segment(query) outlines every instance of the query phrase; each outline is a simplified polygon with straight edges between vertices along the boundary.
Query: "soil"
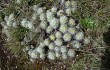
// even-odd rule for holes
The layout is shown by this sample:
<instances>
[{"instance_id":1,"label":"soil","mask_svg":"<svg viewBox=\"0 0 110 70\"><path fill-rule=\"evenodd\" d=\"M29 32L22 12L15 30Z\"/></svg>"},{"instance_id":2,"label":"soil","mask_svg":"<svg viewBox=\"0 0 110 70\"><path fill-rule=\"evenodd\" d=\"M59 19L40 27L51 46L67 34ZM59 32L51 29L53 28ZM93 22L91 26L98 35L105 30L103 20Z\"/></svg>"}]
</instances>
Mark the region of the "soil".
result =
<instances>
[{"instance_id":1,"label":"soil","mask_svg":"<svg viewBox=\"0 0 110 70\"><path fill-rule=\"evenodd\" d=\"M5 48L7 47L4 47L5 42L4 37L4 35L2 33L2 28L0 24L0 70L10 70L10 67L15 67L16 66L12 65L13 61L12 63L13 58L14 60L15 58L8 49ZM12 66L10 66L10 65L11 65ZM13 68L13 69L14 69L15 68Z\"/></svg>"}]
</instances>

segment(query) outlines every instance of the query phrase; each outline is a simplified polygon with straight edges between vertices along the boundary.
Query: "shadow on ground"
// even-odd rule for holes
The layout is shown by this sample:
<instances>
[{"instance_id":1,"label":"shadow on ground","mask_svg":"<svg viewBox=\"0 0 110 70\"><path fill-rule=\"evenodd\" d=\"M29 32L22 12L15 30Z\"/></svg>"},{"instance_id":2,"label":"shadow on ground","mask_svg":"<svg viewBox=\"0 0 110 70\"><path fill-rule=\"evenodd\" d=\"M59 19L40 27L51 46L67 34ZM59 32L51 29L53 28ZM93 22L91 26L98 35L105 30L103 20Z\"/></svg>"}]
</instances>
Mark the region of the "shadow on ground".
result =
<instances>
[{"instance_id":1,"label":"shadow on ground","mask_svg":"<svg viewBox=\"0 0 110 70\"><path fill-rule=\"evenodd\" d=\"M110 27L109 30L103 34L103 39L107 46L107 48L105 50L104 56L102 56L101 65L101 70L110 70Z\"/></svg>"}]
</instances>

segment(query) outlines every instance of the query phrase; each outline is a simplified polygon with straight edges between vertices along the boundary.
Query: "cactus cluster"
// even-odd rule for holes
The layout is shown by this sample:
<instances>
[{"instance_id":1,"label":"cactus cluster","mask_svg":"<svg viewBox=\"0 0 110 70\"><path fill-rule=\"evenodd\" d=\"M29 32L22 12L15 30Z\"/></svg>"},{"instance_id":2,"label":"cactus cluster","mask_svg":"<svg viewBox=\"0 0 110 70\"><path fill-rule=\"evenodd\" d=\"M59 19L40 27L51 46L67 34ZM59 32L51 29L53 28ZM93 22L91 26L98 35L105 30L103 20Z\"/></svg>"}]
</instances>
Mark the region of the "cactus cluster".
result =
<instances>
[{"instance_id":1,"label":"cactus cluster","mask_svg":"<svg viewBox=\"0 0 110 70\"><path fill-rule=\"evenodd\" d=\"M64 6L66 8L61 9L55 6L53 6L49 9L45 8L47 7L42 7L35 5L33 7L34 14L32 16L32 20L36 20L36 19L40 21L39 25L38 26L40 27L41 31L42 31L46 34L44 35L43 36L43 40L37 45L33 47L35 48L31 48L27 50L28 52L29 57L30 55L31 60L34 59L43 59L47 58L51 60L60 59L64 59L71 58L75 57L76 54L74 49L78 49L82 48L84 44L88 44L89 43L87 38L84 36L84 32L83 31L80 27L79 22L78 24L74 18L73 19L73 14L76 7L76 2L74 1L65 1ZM25 18L24 17L21 21L21 26L31 30L32 31L36 30L35 29L34 23ZM16 27L16 25L14 21L14 16L12 13L10 16L5 18L7 26L12 26ZM12 22L13 20L13 24Z\"/></svg>"}]
</instances>

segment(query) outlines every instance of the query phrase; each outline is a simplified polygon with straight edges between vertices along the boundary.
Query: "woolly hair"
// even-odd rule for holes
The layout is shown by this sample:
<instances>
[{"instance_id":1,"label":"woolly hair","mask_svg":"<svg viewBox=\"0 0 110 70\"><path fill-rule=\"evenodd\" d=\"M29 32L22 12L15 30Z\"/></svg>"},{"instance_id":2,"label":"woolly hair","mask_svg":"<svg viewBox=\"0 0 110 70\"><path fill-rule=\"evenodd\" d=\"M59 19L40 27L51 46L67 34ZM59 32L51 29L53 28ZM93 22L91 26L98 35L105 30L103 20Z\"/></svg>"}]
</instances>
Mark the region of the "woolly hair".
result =
<instances>
[{"instance_id":1,"label":"woolly hair","mask_svg":"<svg viewBox=\"0 0 110 70\"><path fill-rule=\"evenodd\" d=\"M66 24L62 24L62 26L61 24L59 30L63 33L65 33L67 31L68 27Z\"/></svg>"},{"instance_id":2,"label":"woolly hair","mask_svg":"<svg viewBox=\"0 0 110 70\"><path fill-rule=\"evenodd\" d=\"M60 52L60 47L58 46L57 45L54 49L55 52Z\"/></svg>"},{"instance_id":3,"label":"woolly hair","mask_svg":"<svg viewBox=\"0 0 110 70\"><path fill-rule=\"evenodd\" d=\"M53 50L55 48L55 44L54 43L50 43L50 45L48 46L50 50Z\"/></svg>"},{"instance_id":4,"label":"woolly hair","mask_svg":"<svg viewBox=\"0 0 110 70\"><path fill-rule=\"evenodd\" d=\"M73 57L75 57L75 51L73 49L69 49L68 52L68 56Z\"/></svg>"},{"instance_id":5,"label":"woolly hair","mask_svg":"<svg viewBox=\"0 0 110 70\"><path fill-rule=\"evenodd\" d=\"M60 46L64 43L63 42L62 39L57 39L54 41L55 45Z\"/></svg>"},{"instance_id":6,"label":"woolly hair","mask_svg":"<svg viewBox=\"0 0 110 70\"><path fill-rule=\"evenodd\" d=\"M51 51L48 52L48 57L50 60L54 60L55 58L55 53Z\"/></svg>"},{"instance_id":7,"label":"woolly hair","mask_svg":"<svg viewBox=\"0 0 110 70\"><path fill-rule=\"evenodd\" d=\"M69 24L68 22L69 26L75 26L75 20L71 18L69 20Z\"/></svg>"},{"instance_id":8,"label":"woolly hair","mask_svg":"<svg viewBox=\"0 0 110 70\"><path fill-rule=\"evenodd\" d=\"M63 37L63 40L67 42L71 40L72 37L70 33L65 33Z\"/></svg>"},{"instance_id":9,"label":"woolly hair","mask_svg":"<svg viewBox=\"0 0 110 70\"><path fill-rule=\"evenodd\" d=\"M48 24L47 23L46 21L42 21L40 24L41 29L45 30L46 29Z\"/></svg>"},{"instance_id":10,"label":"woolly hair","mask_svg":"<svg viewBox=\"0 0 110 70\"><path fill-rule=\"evenodd\" d=\"M49 36L50 40L54 41L55 40L55 36L56 35L52 34Z\"/></svg>"},{"instance_id":11,"label":"woolly hair","mask_svg":"<svg viewBox=\"0 0 110 70\"><path fill-rule=\"evenodd\" d=\"M50 26L48 26L46 30L47 33L51 33L53 30L54 29Z\"/></svg>"},{"instance_id":12,"label":"woolly hair","mask_svg":"<svg viewBox=\"0 0 110 70\"><path fill-rule=\"evenodd\" d=\"M71 8L67 8L65 11L65 12L68 16L72 15L72 11Z\"/></svg>"},{"instance_id":13,"label":"woolly hair","mask_svg":"<svg viewBox=\"0 0 110 70\"><path fill-rule=\"evenodd\" d=\"M34 50L33 50L30 55L32 59L33 58L38 58L38 53Z\"/></svg>"},{"instance_id":14,"label":"woolly hair","mask_svg":"<svg viewBox=\"0 0 110 70\"><path fill-rule=\"evenodd\" d=\"M64 45L60 47L62 48L60 49L61 53L66 53L67 51L67 46Z\"/></svg>"},{"instance_id":15,"label":"woolly hair","mask_svg":"<svg viewBox=\"0 0 110 70\"><path fill-rule=\"evenodd\" d=\"M82 32L78 32L77 34L76 32L75 39L80 41L81 40L84 38L84 33Z\"/></svg>"},{"instance_id":16,"label":"woolly hair","mask_svg":"<svg viewBox=\"0 0 110 70\"><path fill-rule=\"evenodd\" d=\"M57 38L61 38L62 37L62 33L59 31L55 32L56 39Z\"/></svg>"},{"instance_id":17,"label":"woolly hair","mask_svg":"<svg viewBox=\"0 0 110 70\"><path fill-rule=\"evenodd\" d=\"M68 30L69 33L73 35L74 34L76 33L76 28L74 27L69 27Z\"/></svg>"},{"instance_id":18,"label":"woolly hair","mask_svg":"<svg viewBox=\"0 0 110 70\"><path fill-rule=\"evenodd\" d=\"M65 16L61 16L60 19L60 24L64 24L68 22L68 18Z\"/></svg>"},{"instance_id":19,"label":"woolly hair","mask_svg":"<svg viewBox=\"0 0 110 70\"><path fill-rule=\"evenodd\" d=\"M73 43L73 48L80 48L81 47L81 43L78 41L74 40Z\"/></svg>"},{"instance_id":20,"label":"woolly hair","mask_svg":"<svg viewBox=\"0 0 110 70\"><path fill-rule=\"evenodd\" d=\"M63 16L64 15L64 11L63 10L60 10L57 12L57 16Z\"/></svg>"},{"instance_id":21,"label":"woolly hair","mask_svg":"<svg viewBox=\"0 0 110 70\"><path fill-rule=\"evenodd\" d=\"M53 18L50 22L50 26L55 29L57 28L59 24L59 20L57 18Z\"/></svg>"},{"instance_id":22,"label":"woolly hair","mask_svg":"<svg viewBox=\"0 0 110 70\"><path fill-rule=\"evenodd\" d=\"M45 59L45 53L40 53L40 57L41 59Z\"/></svg>"},{"instance_id":23,"label":"woolly hair","mask_svg":"<svg viewBox=\"0 0 110 70\"><path fill-rule=\"evenodd\" d=\"M67 54L65 53L62 54L62 59L67 59Z\"/></svg>"},{"instance_id":24,"label":"woolly hair","mask_svg":"<svg viewBox=\"0 0 110 70\"><path fill-rule=\"evenodd\" d=\"M44 47L45 47L45 44L42 42L41 41L39 46Z\"/></svg>"},{"instance_id":25,"label":"woolly hair","mask_svg":"<svg viewBox=\"0 0 110 70\"><path fill-rule=\"evenodd\" d=\"M69 1L65 1L65 5L66 7L70 7L71 6L71 2Z\"/></svg>"},{"instance_id":26,"label":"woolly hair","mask_svg":"<svg viewBox=\"0 0 110 70\"><path fill-rule=\"evenodd\" d=\"M58 59L61 55L60 53L56 52L55 54Z\"/></svg>"},{"instance_id":27,"label":"woolly hair","mask_svg":"<svg viewBox=\"0 0 110 70\"><path fill-rule=\"evenodd\" d=\"M41 6L41 8L38 8L37 13L39 15L44 12L44 10Z\"/></svg>"},{"instance_id":28,"label":"woolly hair","mask_svg":"<svg viewBox=\"0 0 110 70\"><path fill-rule=\"evenodd\" d=\"M49 46L50 42L49 38L48 38L44 40L44 44L47 46Z\"/></svg>"},{"instance_id":29,"label":"woolly hair","mask_svg":"<svg viewBox=\"0 0 110 70\"><path fill-rule=\"evenodd\" d=\"M45 21L46 19L46 14L45 13L41 13L40 15L40 19L41 21Z\"/></svg>"},{"instance_id":30,"label":"woolly hair","mask_svg":"<svg viewBox=\"0 0 110 70\"><path fill-rule=\"evenodd\" d=\"M48 26L46 30L47 33L51 33L53 30L54 29L50 26Z\"/></svg>"},{"instance_id":31,"label":"woolly hair","mask_svg":"<svg viewBox=\"0 0 110 70\"><path fill-rule=\"evenodd\" d=\"M54 14L55 13L57 12L57 8L56 7L52 7L51 10Z\"/></svg>"},{"instance_id":32,"label":"woolly hair","mask_svg":"<svg viewBox=\"0 0 110 70\"><path fill-rule=\"evenodd\" d=\"M49 10L47 10L46 14L48 22L49 22L54 18L54 14Z\"/></svg>"},{"instance_id":33,"label":"woolly hair","mask_svg":"<svg viewBox=\"0 0 110 70\"><path fill-rule=\"evenodd\" d=\"M44 52L44 48L43 48L40 46L39 45L36 49L37 52L39 53L43 53Z\"/></svg>"}]
</instances>

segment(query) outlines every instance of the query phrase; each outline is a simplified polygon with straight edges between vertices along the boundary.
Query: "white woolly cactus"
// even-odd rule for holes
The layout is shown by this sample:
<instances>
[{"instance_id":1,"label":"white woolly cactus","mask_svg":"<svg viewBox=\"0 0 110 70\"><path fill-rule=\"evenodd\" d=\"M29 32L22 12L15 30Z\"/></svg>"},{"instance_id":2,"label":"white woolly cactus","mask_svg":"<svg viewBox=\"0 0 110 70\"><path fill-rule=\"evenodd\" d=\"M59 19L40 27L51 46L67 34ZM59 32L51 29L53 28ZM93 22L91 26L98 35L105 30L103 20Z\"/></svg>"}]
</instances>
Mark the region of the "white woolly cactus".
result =
<instances>
[{"instance_id":1,"label":"white woolly cactus","mask_svg":"<svg viewBox=\"0 0 110 70\"><path fill-rule=\"evenodd\" d=\"M62 33L59 31L55 32L56 39L57 38L62 38Z\"/></svg>"},{"instance_id":2,"label":"white woolly cactus","mask_svg":"<svg viewBox=\"0 0 110 70\"><path fill-rule=\"evenodd\" d=\"M39 5L33 5L33 9L36 13L37 9L38 11Z\"/></svg>"},{"instance_id":3,"label":"white woolly cactus","mask_svg":"<svg viewBox=\"0 0 110 70\"><path fill-rule=\"evenodd\" d=\"M69 24L68 22L69 26L75 26L75 20L71 18L69 20Z\"/></svg>"},{"instance_id":4,"label":"white woolly cactus","mask_svg":"<svg viewBox=\"0 0 110 70\"><path fill-rule=\"evenodd\" d=\"M62 33L65 33L67 31L68 27L66 24L62 24L59 29Z\"/></svg>"},{"instance_id":5,"label":"white woolly cactus","mask_svg":"<svg viewBox=\"0 0 110 70\"><path fill-rule=\"evenodd\" d=\"M50 26L55 29L57 28L59 24L59 20L57 18L53 18L50 22Z\"/></svg>"},{"instance_id":6,"label":"white woolly cactus","mask_svg":"<svg viewBox=\"0 0 110 70\"><path fill-rule=\"evenodd\" d=\"M55 53L51 51L49 51L48 54L48 58L51 60L55 60Z\"/></svg>"},{"instance_id":7,"label":"white woolly cactus","mask_svg":"<svg viewBox=\"0 0 110 70\"><path fill-rule=\"evenodd\" d=\"M56 52L55 55L58 59L61 55L60 53Z\"/></svg>"},{"instance_id":8,"label":"white woolly cactus","mask_svg":"<svg viewBox=\"0 0 110 70\"><path fill-rule=\"evenodd\" d=\"M78 32L77 34L76 32L75 39L80 41L81 40L84 38L84 33L82 32Z\"/></svg>"},{"instance_id":9,"label":"white woolly cactus","mask_svg":"<svg viewBox=\"0 0 110 70\"><path fill-rule=\"evenodd\" d=\"M7 23L9 16L5 16L4 19Z\"/></svg>"},{"instance_id":10,"label":"white woolly cactus","mask_svg":"<svg viewBox=\"0 0 110 70\"><path fill-rule=\"evenodd\" d=\"M57 11L57 6L56 8L55 6L51 8L51 11L54 13L58 12Z\"/></svg>"},{"instance_id":11,"label":"white woolly cactus","mask_svg":"<svg viewBox=\"0 0 110 70\"><path fill-rule=\"evenodd\" d=\"M22 26L29 29L34 30L34 26L32 22L27 20L25 17L21 22L21 26Z\"/></svg>"},{"instance_id":12,"label":"white woolly cactus","mask_svg":"<svg viewBox=\"0 0 110 70\"><path fill-rule=\"evenodd\" d=\"M11 13L9 16L8 20L14 20L15 19L14 15L15 17L14 13Z\"/></svg>"},{"instance_id":13,"label":"white woolly cactus","mask_svg":"<svg viewBox=\"0 0 110 70\"><path fill-rule=\"evenodd\" d=\"M41 29L45 30L46 29L48 24L47 23L46 21L42 21L40 24Z\"/></svg>"},{"instance_id":14,"label":"white woolly cactus","mask_svg":"<svg viewBox=\"0 0 110 70\"><path fill-rule=\"evenodd\" d=\"M39 53L43 53L44 52L44 48L43 48L40 46L38 46L35 50Z\"/></svg>"},{"instance_id":15,"label":"white woolly cactus","mask_svg":"<svg viewBox=\"0 0 110 70\"><path fill-rule=\"evenodd\" d=\"M65 13L69 16L73 15L72 14L72 12L71 8L67 8L65 11Z\"/></svg>"},{"instance_id":16,"label":"white woolly cactus","mask_svg":"<svg viewBox=\"0 0 110 70\"><path fill-rule=\"evenodd\" d=\"M62 39L57 39L54 41L55 45L60 46L64 43L63 42Z\"/></svg>"},{"instance_id":17,"label":"white woolly cactus","mask_svg":"<svg viewBox=\"0 0 110 70\"><path fill-rule=\"evenodd\" d=\"M3 31L2 29L2 33L6 34L7 37L10 37L10 34L7 26L4 26Z\"/></svg>"},{"instance_id":18,"label":"white woolly cactus","mask_svg":"<svg viewBox=\"0 0 110 70\"><path fill-rule=\"evenodd\" d=\"M33 61L37 59L45 59L46 57L51 60L60 59L67 59L69 57L74 58L76 53L75 54L74 48L79 49L84 45L89 43L90 41L84 35L84 33L80 27L80 24L77 23L77 26L75 19L74 19L72 14L73 14L76 8L76 2L72 0L68 1L70 0L66 1L62 0L62 8L53 6L49 8L50 7L46 8L47 7L40 5L42 4L35 5L33 6L33 10L34 10L31 16L33 17L29 18L31 17L24 18L20 18L23 20L19 21L22 23L20 25L25 28L30 30L28 31L30 31L27 36L25 36L22 42L24 46L25 44L31 48L25 49L24 49L26 53L27 51L31 59L31 61ZM13 13L8 16L5 16L4 20L7 22L5 24L5 21L3 25L2 25L4 29L3 29L5 34L7 35L9 41L10 36L8 28L13 27L17 27L17 20L14 15ZM37 39L36 38L35 34L33 37L32 33L35 32L36 29L39 33L45 33L42 35L43 34L39 35L42 36L42 41L38 43L40 44L36 44L36 46L32 45L31 46L27 43L34 40L33 38ZM39 25L37 27L36 21L38 21ZM68 45L72 46L73 47L68 47Z\"/></svg>"},{"instance_id":19,"label":"white woolly cactus","mask_svg":"<svg viewBox=\"0 0 110 70\"><path fill-rule=\"evenodd\" d=\"M73 14L76 9L77 7L77 2L75 1L71 1L71 3L72 9L71 7Z\"/></svg>"},{"instance_id":20,"label":"white woolly cactus","mask_svg":"<svg viewBox=\"0 0 110 70\"><path fill-rule=\"evenodd\" d=\"M45 13L41 13L40 15L40 19L41 21L45 21L46 19L46 14Z\"/></svg>"},{"instance_id":21,"label":"white woolly cactus","mask_svg":"<svg viewBox=\"0 0 110 70\"><path fill-rule=\"evenodd\" d=\"M6 24L8 25L6 26L12 26L12 22L8 20Z\"/></svg>"},{"instance_id":22,"label":"white woolly cactus","mask_svg":"<svg viewBox=\"0 0 110 70\"><path fill-rule=\"evenodd\" d=\"M31 57L32 50L29 50L28 52L28 56L29 54Z\"/></svg>"},{"instance_id":23,"label":"white woolly cactus","mask_svg":"<svg viewBox=\"0 0 110 70\"><path fill-rule=\"evenodd\" d=\"M32 22L27 21L27 28L33 30L34 30L34 26Z\"/></svg>"},{"instance_id":24,"label":"white woolly cactus","mask_svg":"<svg viewBox=\"0 0 110 70\"><path fill-rule=\"evenodd\" d=\"M42 7L37 9L37 14L39 15L44 12L44 9Z\"/></svg>"},{"instance_id":25,"label":"white woolly cactus","mask_svg":"<svg viewBox=\"0 0 110 70\"><path fill-rule=\"evenodd\" d=\"M65 53L62 54L62 59L67 59L67 54Z\"/></svg>"},{"instance_id":26,"label":"white woolly cactus","mask_svg":"<svg viewBox=\"0 0 110 70\"><path fill-rule=\"evenodd\" d=\"M25 52L30 50L30 48L31 47L27 46L22 50Z\"/></svg>"},{"instance_id":27,"label":"white woolly cactus","mask_svg":"<svg viewBox=\"0 0 110 70\"><path fill-rule=\"evenodd\" d=\"M5 16L5 19L4 20L6 21L6 25L10 27L16 27L16 23L15 18L13 13L12 12L9 16Z\"/></svg>"},{"instance_id":28,"label":"white woolly cactus","mask_svg":"<svg viewBox=\"0 0 110 70\"><path fill-rule=\"evenodd\" d=\"M72 0L71 2L71 6L74 7L76 7L77 3L76 1Z\"/></svg>"},{"instance_id":29,"label":"white woolly cactus","mask_svg":"<svg viewBox=\"0 0 110 70\"><path fill-rule=\"evenodd\" d=\"M69 49L68 52L68 56L71 57L75 57L75 51L73 49Z\"/></svg>"},{"instance_id":30,"label":"white woolly cactus","mask_svg":"<svg viewBox=\"0 0 110 70\"><path fill-rule=\"evenodd\" d=\"M49 22L54 18L54 14L49 10L47 10L46 14L48 22Z\"/></svg>"},{"instance_id":31,"label":"white woolly cactus","mask_svg":"<svg viewBox=\"0 0 110 70\"><path fill-rule=\"evenodd\" d=\"M60 10L57 12L57 16L63 16L64 15L64 11L63 10Z\"/></svg>"},{"instance_id":32,"label":"white woolly cactus","mask_svg":"<svg viewBox=\"0 0 110 70\"><path fill-rule=\"evenodd\" d=\"M13 25L11 26L16 28L17 26L17 24L15 20L12 24Z\"/></svg>"},{"instance_id":33,"label":"white woolly cactus","mask_svg":"<svg viewBox=\"0 0 110 70\"><path fill-rule=\"evenodd\" d=\"M51 33L53 30L54 29L50 26L48 26L46 30L46 33Z\"/></svg>"},{"instance_id":34,"label":"white woolly cactus","mask_svg":"<svg viewBox=\"0 0 110 70\"><path fill-rule=\"evenodd\" d=\"M56 46L54 49L55 52L60 52L60 47Z\"/></svg>"},{"instance_id":35,"label":"white woolly cactus","mask_svg":"<svg viewBox=\"0 0 110 70\"><path fill-rule=\"evenodd\" d=\"M23 20L22 18L21 25L22 26L27 28L27 19L25 17Z\"/></svg>"},{"instance_id":36,"label":"white woolly cactus","mask_svg":"<svg viewBox=\"0 0 110 70\"><path fill-rule=\"evenodd\" d=\"M73 48L77 48L77 49L81 47L81 43L78 41L74 40L72 43Z\"/></svg>"},{"instance_id":37,"label":"white woolly cactus","mask_svg":"<svg viewBox=\"0 0 110 70\"><path fill-rule=\"evenodd\" d=\"M53 43L50 43L48 47L49 47L50 50L54 50L55 46L56 45L52 42Z\"/></svg>"},{"instance_id":38,"label":"white woolly cactus","mask_svg":"<svg viewBox=\"0 0 110 70\"><path fill-rule=\"evenodd\" d=\"M72 2L71 0L71 4L72 8L75 8L76 10L77 6L77 2L73 0Z\"/></svg>"},{"instance_id":39,"label":"white woolly cactus","mask_svg":"<svg viewBox=\"0 0 110 70\"><path fill-rule=\"evenodd\" d=\"M40 53L40 57L41 59L45 59L45 55L46 57L45 53Z\"/></svg>"},{"instance_id":40,"label":"white woolly cactus","mask_svg":"<svg viewBox=\"0 0 110 70\"><path fill-rule=\"evenodd\" d=\"M65 1L65 5L66 7L70 7L71 6L71 2L69 1Z\"/></svg>"},{"instance_id":41,"label":"white woolly cactus","mask_svg":"<svg viewBox=\"0 0 110 70\"><path fill-rule=\"evenodd\" d=\"M21 0L16 0L16 3L19 4L21 3Z\"/></svg>"},{"instance_id":42,"label":"white woolly cactus","mask_svg":"<svg viewBox=\"0 0 110 70\"><path fill-rule=\"evenodd\" d=\"M63 40L67 42L71 40L72 37L70 33L66 33L65 35L64 33Z\"/></svg>"},{"instance_id":43,"label":"white woolly cactus","mask_svg":"<svg viewBox=\"0 0 110 70\"><path fill-rule=\"evenodd\" d=\"M39 46L43 48L45 47L45 44L42 42L41 41Z\"/></svg>"},{"instance_id":44,"label":"white woolly cactus","mask_svg":"<svg viewBox=\"0 0 110 70\"><path fill-rule=\"evenodd\" d=\"M54 41L55 40L55 36L56 35L52 34L49 36L50 40Z\"/></svg>"},{"instance_id":45,"label":"white woolly cactus","mask_svg":"<svg viewBox=\"0 0 110 70\"><path fill-rule=\"evenodd\" d=\"M64 24L68 22L68 18L65 16L61 16L60 19L60 24Z\"/></svg>"},{"instance_id":46,"label":"white woolly cactus","mask_svg":"<svg viewBox=\"0 0 110 70\"><path fill-rule=\"evenodd\" d=\"M62 54L67 52L67 46L63 45L63 47L62 45L60 50Z\"/></svg>"},{"instance_id":47,"label":"white woolly cactus","mask_svg":"<svg viewBox=\"0 0 110 70\"><path fill-rule=\"evenodd\" d=\"M33 50L30 55L31 58L38 58L38 53L34 50Z\"/></svg>"},{"instance_id":48,"label":"white woolly cactus","mask_svg":"<svg viewBox=\"0 0 110 70\"><path fill-rule=\"evenodd\" d=\"M50 39L48 38L44 40L44 44L47 46L49 46L50 42Z\"/></svg>"},{"instance_id":49,"label":"white woolly cactus","mask_svg":"<svg viewBox=\"0 0 110 70\"><path fill-rule=\"evenodd\" d=\"M73 35L74 34L76 33L76 28L74 27L69 27L68 30L69 33Z\"/></svg>"}]
</instances>

